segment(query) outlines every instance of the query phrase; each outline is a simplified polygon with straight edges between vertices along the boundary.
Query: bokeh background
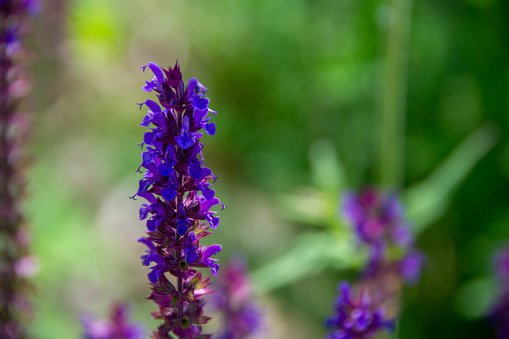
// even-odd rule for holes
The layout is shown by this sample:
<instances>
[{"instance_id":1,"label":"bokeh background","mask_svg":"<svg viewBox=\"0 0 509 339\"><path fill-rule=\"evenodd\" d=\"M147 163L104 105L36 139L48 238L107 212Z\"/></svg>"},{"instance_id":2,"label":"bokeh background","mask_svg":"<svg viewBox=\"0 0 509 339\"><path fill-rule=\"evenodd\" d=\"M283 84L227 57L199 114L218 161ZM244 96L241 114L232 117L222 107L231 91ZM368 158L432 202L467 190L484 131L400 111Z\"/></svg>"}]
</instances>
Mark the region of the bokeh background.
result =
<instances>
[{"instance_id":1,"label":"bokeh background","mask_svg":"<svg viewBox=\"0 0 509 339\"><path fill-rule=\"evenodd\" d=\"M152 329L157 323L148 319L155 305L144 299L149 294L145 269L138 258L145 249L135 240L144 233L144 224L138 221L139 201L128 200L136 191L140 174L134 172L140 163L139 146L144 130L139 124L143 116L136 104L149 98L140 88L151 75L142 73L140 66L152 61L166 67L178 59L186 79L195 75L208 89L212 108L217 110L217 135L204 137L206 163L219 178L214 188L227 208L221 212L221 226L207 241L224 246L219 258L225 262L230 254L244 253L269 325L262 338L321 338L325 333L323 322L332 309L338 281L353 277L362 263L350 231L339 216L338 204L342 190L377 184L379 120L384 82L383 68L391 3L379 0L214 0L143 0L45 0L27 42L31 51L33 124L29 149L33 163L28 174L28 195L26 210L33 232L32 252L38 259L39 272L32 279L35 286L33 334L42 339L80 338L80 316L88 311L104 317L113 301L130 301L135 319ZM418 246L428 257L422 278L416 286L404 288L398 334L400 338L490 338L490 327L483 317L495 295L491 263L492 253L509 239L509 94L509 3L504 0L416 0L410 13L406 107L404 178L398 189L408 207Z\"/></svg>"}]
</instances>

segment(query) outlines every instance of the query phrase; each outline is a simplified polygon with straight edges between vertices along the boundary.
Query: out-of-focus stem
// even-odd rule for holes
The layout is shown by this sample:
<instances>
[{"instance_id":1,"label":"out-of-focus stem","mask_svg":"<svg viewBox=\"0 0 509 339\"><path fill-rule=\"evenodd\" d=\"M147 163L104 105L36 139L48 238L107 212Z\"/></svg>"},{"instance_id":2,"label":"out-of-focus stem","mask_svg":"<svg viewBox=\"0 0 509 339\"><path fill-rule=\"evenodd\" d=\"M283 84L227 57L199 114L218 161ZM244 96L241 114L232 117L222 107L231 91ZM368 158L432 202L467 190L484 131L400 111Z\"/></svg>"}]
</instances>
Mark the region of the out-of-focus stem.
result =
<instances>
[{"instance_id":1,"label":"out-of-focus stem","mask_svg":"<svg viewBox=\"0 0 509 339\"><path fill-rule=\"evenodd\" d=\"M405 120L406 106L407 69L408 49L410 32L412 0L391 0L389 17L386 29L387 35L386 49L384 53L381 92L381 116L379 126L380 143L378 155L378 182L383 187L400 187L403 181Z\"/></svg>"}]
</instances>

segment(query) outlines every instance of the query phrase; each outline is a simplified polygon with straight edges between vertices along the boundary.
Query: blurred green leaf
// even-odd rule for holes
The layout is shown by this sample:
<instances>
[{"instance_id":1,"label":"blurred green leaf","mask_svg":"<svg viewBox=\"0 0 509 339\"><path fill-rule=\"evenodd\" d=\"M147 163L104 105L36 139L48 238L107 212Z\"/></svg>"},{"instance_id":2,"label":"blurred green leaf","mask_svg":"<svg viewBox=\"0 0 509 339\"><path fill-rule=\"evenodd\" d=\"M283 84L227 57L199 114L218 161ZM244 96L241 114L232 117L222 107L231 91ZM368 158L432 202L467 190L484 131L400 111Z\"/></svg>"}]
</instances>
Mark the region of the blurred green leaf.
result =
<instances>
[{"instance_id":1,"label":"blurred green leaf","mask_svg":"<svg viewBox=\"0 0 509 339\"><path fill-rule=\"evenodd\" d=\"M340 190L347 186L347 182L343 166L336 153L333 143L328 140L318 140L312 144L309 150L309 157L311 169L312 181L315 186L320 190L336 196Z\"/></svg>"},{"instance_id":2,"label":"blurred green leaf","mask_svg":"<svg viewBox=\"0 0 509 339\"><path fill-rule=\"evenodd\" d=\"M498 140L498 132L492 125L484 124L467 137L431 174L428 178L409 187L404 193L403 199L407 207L408 215L409 219L413 221L414 233L420 233L429 225L440 217L446 210L447 206L454 191L467 176L474 166L484 155L488 153Z\"/></svg>"},{"instance_id":3,"label":"blurred green leaf","mask_svg":"<svg viewBox=\"0 0 509 339\"><path fill-rule=\"evenodd\" d=\"M283 218L293 221L308 224L315 226L325 227L329 226L327 222L328 210L328 206L330 203L330 199L319 192L312 189L306 189L293 194L280 194L278 197L280 207L279 211L281 212Z\"/></svg>"},{"instance_id":4,"label":"blurred green leaf","mask_svg":"<svg viewBox=\"0 0 509 339\"><path fill-rule=\"evenodd\" d=\"M336 269L346 269L358 267L364 262L365 256L359 254L352 234L344 232L336 232L335 234L325 233L308 233L302 234L288 250L265 265L253 272L251 277L255 288L259 294L267 293L275 289L319 273L328 267L333 267Z\"/></svg>"},{"instance_id":5,"label":"blurred green leaf","mask_svg":"<svg viewBox=\"0 0 509 339\"><path fill-rule=\"evenodd\" d=\"M316 189L312 188L306 188L291 194L281 194L278 196L281 214L286 219L315 226L330 228L341 228L341 224L338 216L338 207L341 191L348 185L343 165L337 155L332 142L325 140L318 140L312 144L309 150L309 158L311 169L311 179Z\"/></svg>"},{"instance_id":6,"label":"blurred green leaf","mask_svg":"<svg viewBox=\"0 0 509 339\"><path fill-rule=\"evenodd\" d=\"M490 307L494 304L496 294L492 292L497 290L495 281L491 278L478 278L463 284L459 289L456 295L456 306L459 312L464 316L468 318L479 318L487 315Z\"/></svg>"}]
</instances>

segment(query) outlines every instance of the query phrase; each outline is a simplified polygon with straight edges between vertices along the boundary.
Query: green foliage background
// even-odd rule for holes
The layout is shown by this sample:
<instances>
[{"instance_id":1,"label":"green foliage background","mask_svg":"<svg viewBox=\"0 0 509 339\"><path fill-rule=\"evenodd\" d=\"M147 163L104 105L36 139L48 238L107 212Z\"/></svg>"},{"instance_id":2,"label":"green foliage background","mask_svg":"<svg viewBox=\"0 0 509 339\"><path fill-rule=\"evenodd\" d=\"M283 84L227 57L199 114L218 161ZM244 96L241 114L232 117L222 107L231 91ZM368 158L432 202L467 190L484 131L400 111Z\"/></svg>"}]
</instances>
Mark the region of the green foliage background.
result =
<instances>
[{"instance_id":1,"label":"green foliage background","mask_svg":"<svg viewBox=\"0 0 509 339\"><path fill-rule=\"evenodd\" d=\"M212 108L216 109L217 135L204 138L206 162L217 176L216 193L228 207L221 213L222 223L210 242L223 244L222 261L235 252L245 253L267 312L272 333L264 338L318 338L324 335L323 320L330 312L338 280L355 277L355 269L361 265L351 234L336 214L340 190L375 184L383 53L390 9L388 1L318 0L197 0L189 1L167 0L79 0L43 2L43 9L31 32L34 122L30 148L33 164L28 176L29 192L26 208L33 231L33 249L41 268L33 280L36 287L34 333L39 339L79 338L81 327L78 317L85 311L104 316L113 300L131 301L136 319L153 328L157 323L147 320L153 304L143 299L148 295L145 270L138 259L144 248L135 242L145 229L137 219L139 203L127 199L136 191L139 145L144 130L136 103L148 99L141 87L151 74L143 74L139 67L152 60L162 66L171 65L178 59L186 79L195 75L208 89ZM509 3L503 0L431 0L413 2L410 34L406 128L404 197L416 213L417 246L425 251L428 259L420 284L405 290L399 338L489 338L492 334L483 316L494 296L490 262L491 254L509 238L509 138L509 63ZM438 166L442 171L430 177Z\"/></svg>"}]
</instances>

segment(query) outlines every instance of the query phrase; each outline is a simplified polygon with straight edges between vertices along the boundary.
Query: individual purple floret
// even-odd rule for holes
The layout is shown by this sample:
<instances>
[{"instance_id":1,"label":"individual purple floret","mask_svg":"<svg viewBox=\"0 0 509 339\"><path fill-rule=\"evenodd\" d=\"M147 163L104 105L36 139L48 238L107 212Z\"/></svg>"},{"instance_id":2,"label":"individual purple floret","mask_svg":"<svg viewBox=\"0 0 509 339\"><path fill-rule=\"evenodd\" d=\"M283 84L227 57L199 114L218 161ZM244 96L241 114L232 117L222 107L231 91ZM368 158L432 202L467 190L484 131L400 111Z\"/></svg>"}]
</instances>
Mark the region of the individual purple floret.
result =
<instances>
[{"instance_id":1,"label":"individual purple floret","mask_svg":"<svg viewBox=\"0 0 509 339\"><path fill-rule=\"evenodd\" d=\"M140 180L138 192L134 195L148 200L140 208L140 220L146 220L147 236L137 240L147 247L146 254L141 256L142 264L149 267L148 277L152 291L150 298L159 306L152 316L165 322L152 334L152 338L170 338L170 332L181 338L207 338L211 335L201 335L201 325L207 323L210 318L203 316L203 295L213 292L209 289L209 278L203 278L196 268L209 268L213 275L217 274L219 267L218 260L211 257L221 251L221 245L204 245L199 242L218 227L219 219L211 208L215 206L223 207L212 188L216 178L209 168L205 167L202 151L204 146L200 141L204 132L210 135L215 134L215 124L209 120L217 113L208 107L209 99L205 97L206 88L193 77L184 85L178 63L166 70L151 62L141 68L150 70L155 76L141 88L147 92L156 92L158 102L149 99L140 104L140 109L147 107L147 112L140 125L149 128L143 138L140 169L144 169L144 177ZM173 274L176 282L169 282L165 273Z\"/></svg>"},{"instance_id":2,"label":"individual purple floret","mask_svg":"<svg viewBox=\"0 0 509 339\"><path fill-rule=\"evenodd\" d=\"M392 331L394 328L394 320L385 318L385 309L374 303L368 292L360 288L352 288L348 282L341 282L338 286L339 296L336 300L334 308L334 315L326 321L326 326L329 330L328 339L360 339L371 338L382 330L388 330Z\"/></svg>"},{"instance_id":3,"label":"individual purple floret","mask_svg":"<svg viewBox=\"0 0 509 339\"><path fill-rule=\"evenodd\" d=\"M145 337L144 331L140 325L130 322L129 319L128 308L126 304L117 304L119 303L113 305L109 319L103 320L95 319L87 316L82 319L84 330L83 339L144 339Z\"/></svg>"},{"instance_id":4,"label":"individual purple floret","mask_svg":"<svg viewBox=\"0 0 509 339\"><path fill-rule=\"evenodd\" d=\"M498 295L490 316L496 332L497 338L502 339L509 338L509 248L503 248L496 253L494 257L495 270L497 280L499 287Z\"/></svg>"},{"instance_id":5,"label":"individual purple floret","mask_svg":"<svg viewBox=\"0 0 509 339\"><path fill-rule=\"evenodd\" d=\"M262 314L258 305L254 303L250 284L244 262L239 259L231 259L227 267L223 269L219 277L217 284L214 284L216 291L212 297L211 304L214 309L222 314L223 322L221 328L214 338L221 339L243 339L260 332L262 325Z\"/></svg>"}]
</instances>

